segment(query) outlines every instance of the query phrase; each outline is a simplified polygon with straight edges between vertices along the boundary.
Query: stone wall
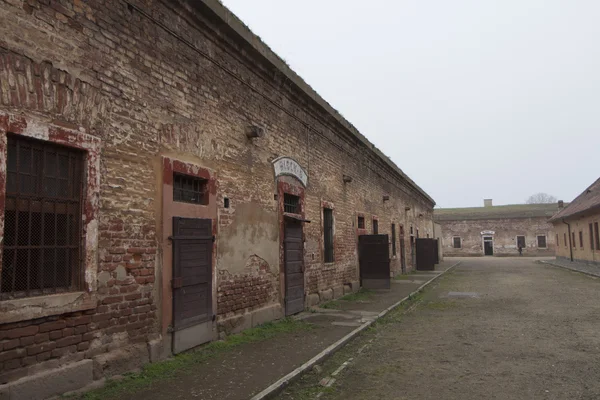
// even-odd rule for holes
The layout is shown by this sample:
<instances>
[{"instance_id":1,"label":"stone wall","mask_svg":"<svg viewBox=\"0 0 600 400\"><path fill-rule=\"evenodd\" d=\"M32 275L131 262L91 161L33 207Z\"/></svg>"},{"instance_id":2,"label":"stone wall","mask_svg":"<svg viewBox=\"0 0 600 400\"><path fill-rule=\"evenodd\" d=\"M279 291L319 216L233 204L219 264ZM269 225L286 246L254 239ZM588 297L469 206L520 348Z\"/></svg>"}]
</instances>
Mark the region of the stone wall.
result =
<instances>
[{"instance_id":1,"label":"stone wall","mask_svg":"<svg viewBox=\"0 0 600 400\"><path fill-rule=\"evenodd\" d=\"M442 227L444 251L444 256L484 256L482 231L494 231L493 235L484 235L493 237L495 256L518 256L517 236L525 236L525 247L523 251L523 256L550 256L555 254L555 236L552 224L547 222L547 217L537 218L518 218L451 221L438 221ZM537 235L542 235L546 237L547 248L538 248ZM454 248L454 237L461 237L462 248Z\"/></svg>"},{"instance_id":2,"label":"stone wall","mask_svg":"<svg viewBox=\"0 0 600 400\"><path fill-rule=\"evenodd\" d=\"M163 265L161 255L171 250L163 245L162 199L163 157L174 159L209 170L216 181L216 253L213 268L217 322L244 327L282 316L282 267L279 259L281 206L271 162L279 156L293 157L307 172L310 178L303 200L305 223L305 296L326 291L342 295L344 286L358 281L357 234L371 232L373 218L378 219L379 233L389 233L394 222L398 234L403 226L408 269L412 269L409 240L411 228L422 237L433 234L432 201L318 96L307 94L310 88L287 71L282 74L283 63L270 53L256 50L202 2L156 2L143 0L87 2L76 0L0 0L0 114L5 132L30 136L39 131L68 131L72 137L84 134L99 141L99 184L90 195L98 212L87 219L97 225L98 237L86 236L95 267L86 273L85 307L65 302L38 318L24 314L21 321L0 324L0 384L69 361L94 358L104 374L117 373L103 364L116 350L161 339L168 346L169 307L161 308L162 299L170 295L170 282L162 276L172 265ZM334 208L334 263L323 263L322 207L325 202ZM250 140L246 135L249 126L260 126L266 134ZM399 250L392 260L392 274L400 272ZM357 214L365 215L365 230L357 229ZM49 141L52 134L34 136ZM352 177L352 182L344 183L343 174ZM242 321L248 315L252 322Z\"/></svg>"}]
</instances>

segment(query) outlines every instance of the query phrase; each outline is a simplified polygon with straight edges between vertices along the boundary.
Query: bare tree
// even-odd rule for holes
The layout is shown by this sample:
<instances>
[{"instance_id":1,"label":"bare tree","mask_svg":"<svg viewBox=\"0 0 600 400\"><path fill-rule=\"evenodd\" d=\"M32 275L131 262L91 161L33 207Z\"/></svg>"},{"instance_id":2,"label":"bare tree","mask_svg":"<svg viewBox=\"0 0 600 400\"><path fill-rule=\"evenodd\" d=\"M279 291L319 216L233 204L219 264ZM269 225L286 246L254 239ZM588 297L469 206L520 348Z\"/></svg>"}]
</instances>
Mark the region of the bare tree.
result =
<instances>
[{"instance_id":1,"label":"bare tree","mask_svg":"<svg viewBox=\"0 0 600 400\"><path fill-rule=\"evenodd\" d=\"M553 203L557 202L557 198L554 196L550 195L546 193L536 193L538 194L531 195L526 201L527 204L546 204Z\"/></svg>"}]
</instances>

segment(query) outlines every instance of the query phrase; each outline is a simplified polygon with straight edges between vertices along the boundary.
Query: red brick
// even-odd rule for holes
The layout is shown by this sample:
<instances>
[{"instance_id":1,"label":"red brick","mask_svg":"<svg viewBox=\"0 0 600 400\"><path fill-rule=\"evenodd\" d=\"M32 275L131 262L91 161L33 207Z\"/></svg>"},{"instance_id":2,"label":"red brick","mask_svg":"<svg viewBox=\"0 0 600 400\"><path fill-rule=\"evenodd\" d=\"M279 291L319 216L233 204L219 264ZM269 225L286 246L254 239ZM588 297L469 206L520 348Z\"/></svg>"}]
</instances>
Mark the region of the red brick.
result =
<instances>
[{"instance_id":1,"label":"red brick","mask_svg":"<svg viewBox=\"0 0 600 400\"><path fill-rule=\"evenodd\" d=\"M84 315L76 318L70 319L67 322L67 326L71 327L90 323L92 321L92 317L88 315Z\"/></svg>"},{"instance_id":2,"label":"red brick","mask_svg":"<svg viewBox=\"0 0 600 400\"><path fill-rule=\"evenodd\" d=\"M46 351L48 352L41 353L37 355L37 361L41 362L49 359L53 356L51 356L52 352L50 351Z\"/></svg>"},{"instance_id":3,"label":"red brick","mask_svg":"<svg viewBox=\"0 0 600 400\"><path fill-rule=\"evenodd\" d=\"M60 330L56 331L53 331L49 333L49 336L50 340L55 340L61 338L63 335L62 331Z\"/></svg>"},{"instance_id":4,"label":"red brick","mask_svg":"<svg viewBox=\"0 0 600 400\"><path fill-rule=\"evenodd\" d=\"M0 331L0 338L5 337L3 338L11 339L25 337L34 335L38 333L39 329L40 328L36 325L24 326L26 327L17 328L6 331Z\"/></svg>"},{"instance_id":5,"label":"red brick","mask_svg":"<svg viewBox=\"0 0 600 400\"><path fill-rule=\"evenodd\" d=\"M40 353L53 350L56 346L56 342L48 342L46 343L38 344L31 346L27 348L27 355L31 356L34 355L40 354Z\"/></svg>"},{"instance_id":6,"label":"red brick","mask_svg":"<svg viewBox=\"0 0 600 400\"><path fill-rule=\"evenodd\" d=\"M24 337L20 339L20 345L23 347L30 345L34 343L35 343L35 337L33 336L27 336L29 337Z\"/></svg>"},{"instance_id":7,"label":"red brick","mask_svg":"<svg viewBox=\"0 0 600 400\"><path fill-rule=\"evenodd\" d=\"M55 321L42 324L39 327L39 331L40 333L45 332L47 332L55 330L59 330L64 328L67 326L65 321L63 320L58 320L60 321Z\"/></svg>"},{"instance_id":8,"label":"red brick","mask_svg":"<svg viewBox=\"0 0 600 400\"><path fill-rule=\"evenodd\" d=\"M11 359L13 360L6 361L4 364L4 368L5 370L9 370L18 368L22 366L22 360L20 359Z\"/></svg>"},{"instance_id":9,"label":"red brick","mask_svg":"<svg viewBox=\"0 0 600 400\"><path fill-rule=\"evenodd\" d=\"M26 350L21 348L17 348L12 350L0 353L0 363L17 358L20 358L26 355Z\"/></svg>"},{"instance_id":10,"label":"red brick","mask_svg":"<svg viewBox=\"0 0 600 400\"><path fill-rule=\"evenodd\" d=\"M102 303L105 304L111 304L118 303L123 301L123 296L110 296L112 297L107 297L103 299Z\"/></svg>"},{"instance_id":11,"label":"red brick","mask_svg":"<svg viewBox=\"0 0 600 400\"><path fill-rule=\"evenodd\" d=\"M83 336L79 335L75 335L73 336L65 337L56 341L56 347L59 348L68 346L75 345L81 342Z\"/></svg>"},{"instance_id":12,"label":"red brick","mask_svg":"<svg viewBox=\"0 0 600 400\"><path fill-rule=\"evenodd\" d=\"M39 343L46 342L50 340L49 335L49 333L40 333L36 335L35 334L34 340L35 338L35 343Z\"/></svg>"},{"instance_id":13,"label":"red brick","mask_svg":"<svg viewBox=\"0 0 600 400\"><path fill-rule=\"evenodd\" d=\"M4 351L10 350L19 346L20 344L20 339L11 339L13 340L9 340L2 343L0 343L0 349L2 349Z\"/></svg>"}]
</instances>

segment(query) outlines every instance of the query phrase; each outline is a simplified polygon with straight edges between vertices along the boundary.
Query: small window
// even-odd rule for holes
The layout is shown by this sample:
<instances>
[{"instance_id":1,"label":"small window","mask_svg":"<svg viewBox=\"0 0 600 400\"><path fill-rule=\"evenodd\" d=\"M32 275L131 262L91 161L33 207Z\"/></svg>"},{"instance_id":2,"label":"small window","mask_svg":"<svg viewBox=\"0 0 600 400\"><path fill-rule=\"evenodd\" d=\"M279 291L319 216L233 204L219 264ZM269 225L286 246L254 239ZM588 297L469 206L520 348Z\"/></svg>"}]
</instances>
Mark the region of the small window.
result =
<instances>
[{"instance_id":1,"label":"small window","mask_svg":"<svg viewBox=\"0 0 600 400\"><path fill-rule=\"evenodd\" d=\"M517 236L517 248L525 248L525 236Z\"/></svg>"},{"instance_id":2,"label":"small window","mask_svg":"<svg viewBox=\"0 0 600 400\"><path fill-rule=\"evenodd\" d=\"M358 229L365 229L365 220L363 216L358 216Z\"/></svg>"},{"instance_id":3,"label":"small window","mask_svg":"<svg viewBox=\"0 0 600 400\"><path fill-rule=\"evenodd\" d=\"M583 232L581 231L579 231L579 235L580 247L581 248L583 249L584 245L583 240Z\"/></svg>"},{"instance_id":4,"label":"small window","mask_svg":"<svg viewBox=\"0 0 600 400\"><path fill-rule=\"evenodd\" d=\"M453 240L453 247L457 249L460 249L462 244L461 243L461 238L459 237L454 237Z\"/></svg>"},{"instance_id":5,"label":"small window","mask_svg":"<svg viewBox=\"0 0 600 400\"><path fill-rule=\"evenodd\" d=\"M593 251L594 249L594 238L593 225L591 222L589 225L590 247Z\"/></svg>"},{"instance_id":6,"label":"small window","mask_svg":"<svg viewBox=\"0 0 600 400\"><path fill-rule=\"evenodd\" d=\"M81 250L82 240L82 194L84 190L84 152L46 142L9 135L7 139L6 164L6 190L5 197L3 255L0 277L0 299L12 299L80 290L82 278Z\"/></svg>"},{"instance_id":7,"label":"small window","mask_svg":"<svg viewBox=\"0 0 600 400\"><path fill-rule=\"evenodd\" d=\"M395 256L396 254L396 228L395 224L391 224L391 228L392 244L392 255Z\"/></svg>"},{"instance_id":8,"label":"small window","mask_svg":"<svg viewBox=\"0 0 600 400\"><path fill-rule=\"evenodd\" d=\"M571 244L573 248L577 248L576 247L575 232L572 232L572 242Z\"/></svg>"},{"instance_id":9,"label":"small window","mask_svg":"<svg viewBox=\"0 0 600 400\"><path fill-rule=\"evenodd\" d=\"M419 238L419 229L416 229L416 238Z\"/></svg>"},{"instance_id":10,"label":"small window","mask_svg":"<svg viewBox=\"0 0 600 400\"><path fill-rule=\"evenodd\" d=\"M557 247L559 244L559 236L560 235L556 234L556 243L555 241Z\"/></svg>"},{"instance_id":11,"label":"small window","mask_svg":"<svg viewBox=\"0 0 600 400\"><path fill-rule=\"evenodd\" d=\"M333 232L333 209L323 208L323 217L324 239L324 262L327 263L334 262L334 255Z\"/></svg>"},{"instance_id":12,"label":"small window","mask_svg":"<svg viewBox=\"0 0 600 400\"><path fill-rule=\"evenodd\" d=\"M284 193L284 212L288 213L299 214L300 214L300 198L299 196L291 195L293 194Z\"/></svg>"},{"instance_id":13,"label":"small window","mask_svg":"<svg viewBox=\"0 0 600 400\"><path fill-rule=\"evenodd\" d=\"M201 178L178 173L174 173L173 192L173 200L177 202L194 203L192 204L208 205L208 180Z\"/></svg>"},{"instance_id":14,"label":"small window","mask_svg":"<svg viewBox=\"0 0 600 400\"><path fill-rule=\"evenodd\" d=\"M546 237L547 236L542 235L538 235L537 238L537 244L538 248L547 248Z\"/></svg>"},{"instance_id":15,"label":"small window","mask_svg":"<svg viewBox=\"0 0 600 400\"><path fill-rule=\"evenodd\" d=\"M373 234L378 234L378 220L373 218L372 223Z\"/></svg>"},{"instance_id":16,"label":"small window","mask_svg":"<svg viewBox=\"0 0 600 400\"><path fill-rule=\"evenodd\" d=\"M599 223L597 222L594 223L595 237L595 248L596 250L600 250L600 240Z\"/></svg>"},{"instance_id":17,"label":"small window","mask_svg":"<svg viewBox=\"0 0 600 400\"><path fill-rule=\"evenodd\" d=\"M568 246L567 239L567 235L566 233L562 234L564 235L564 246L566 247Z\"/></svg>"},{"instance_id":18,"label":"small window","mask_svg":"<svg viewBox=\"0 0 600 400\"><path fill-rule=\"evenodd\" d=\"M413 232L413 228L411 225L410 229L410 233L412 236Z\"/></svg>"}]
</instances>

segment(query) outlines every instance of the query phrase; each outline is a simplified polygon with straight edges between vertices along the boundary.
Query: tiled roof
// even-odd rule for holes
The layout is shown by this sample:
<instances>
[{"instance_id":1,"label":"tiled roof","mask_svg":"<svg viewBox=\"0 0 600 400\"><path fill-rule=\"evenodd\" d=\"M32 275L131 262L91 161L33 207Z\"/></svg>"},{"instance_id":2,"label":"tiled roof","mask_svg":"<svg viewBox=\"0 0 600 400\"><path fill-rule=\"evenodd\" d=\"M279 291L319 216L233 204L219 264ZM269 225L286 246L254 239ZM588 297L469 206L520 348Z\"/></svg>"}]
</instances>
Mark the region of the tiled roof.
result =
<instances>
[{"instance_id":1,"label":"tiled roof","mask_svg":"<svg viewBox=\"0 0 600 400\"><path fill-rule=\"evenodd\" d=\"M525 204L507 205L484 207L454 208L446 208L434 209L434 221L440 221L473 220L496 219L530 218L533 217L543 217L550 218L559 211L557 202L549 204Z\"/></svg>"},{"instance_id":2,"label":"tiled roof","mask_svg":"<svg viewBox=\"0 0 600 400\"><path fill-rule=\"evenodd\" d=\"M600 208L600 178L599 178L568 205L553 217L550 221L554 221L573 216L595 208Z\"/></svg>"}]
</instances>

